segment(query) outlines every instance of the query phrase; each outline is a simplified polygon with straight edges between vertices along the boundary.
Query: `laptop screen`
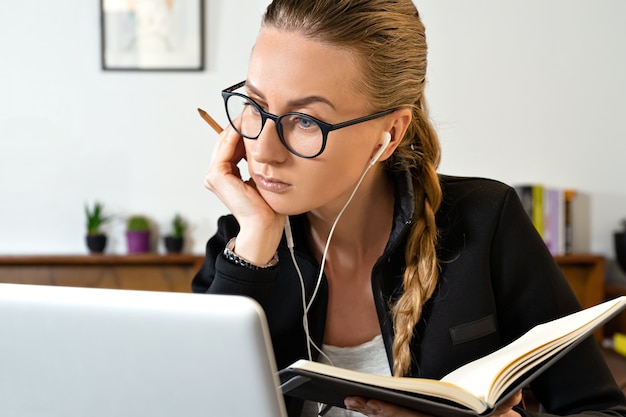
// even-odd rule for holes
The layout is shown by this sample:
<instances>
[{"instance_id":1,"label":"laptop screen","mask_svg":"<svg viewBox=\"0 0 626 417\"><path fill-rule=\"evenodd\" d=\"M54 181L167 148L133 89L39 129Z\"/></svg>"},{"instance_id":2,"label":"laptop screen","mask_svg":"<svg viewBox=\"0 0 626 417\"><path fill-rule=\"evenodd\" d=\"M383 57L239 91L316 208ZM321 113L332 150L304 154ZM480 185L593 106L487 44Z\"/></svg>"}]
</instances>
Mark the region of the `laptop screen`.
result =
<instances>
[{"instance_id":1,"label":"laptop screen","mask_svg":"<svg viewBox=\"0 0 626 417\"><path fill-rule=\"evenodd\" d=\"M268 417L285 416L283 399L278 387L275 363L264 314L260 306L250 299L236 296L7 284L0 284L0 415L6 416L121 417L154 416L193 416Z\"/></svg>"}]
</instances>

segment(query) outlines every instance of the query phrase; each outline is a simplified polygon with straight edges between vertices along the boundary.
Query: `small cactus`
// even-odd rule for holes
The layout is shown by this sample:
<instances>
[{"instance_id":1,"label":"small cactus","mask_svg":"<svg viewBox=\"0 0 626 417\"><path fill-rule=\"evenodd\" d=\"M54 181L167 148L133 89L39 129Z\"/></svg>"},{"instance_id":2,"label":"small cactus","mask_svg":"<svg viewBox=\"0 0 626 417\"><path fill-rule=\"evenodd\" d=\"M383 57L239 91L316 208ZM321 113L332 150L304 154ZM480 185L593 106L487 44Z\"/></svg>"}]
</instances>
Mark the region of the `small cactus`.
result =
<instances>
[{"instance_id":1,"label":"small cactus","mask_svg":"<svg viewBox=\"0 0 626 417\"><path fill-rule=\"evenodd\" d=\"M150 224L148 220L145 216L135 215L128 218L127 223L127 231L150 231Z\"/></svg>"}]
</instances>

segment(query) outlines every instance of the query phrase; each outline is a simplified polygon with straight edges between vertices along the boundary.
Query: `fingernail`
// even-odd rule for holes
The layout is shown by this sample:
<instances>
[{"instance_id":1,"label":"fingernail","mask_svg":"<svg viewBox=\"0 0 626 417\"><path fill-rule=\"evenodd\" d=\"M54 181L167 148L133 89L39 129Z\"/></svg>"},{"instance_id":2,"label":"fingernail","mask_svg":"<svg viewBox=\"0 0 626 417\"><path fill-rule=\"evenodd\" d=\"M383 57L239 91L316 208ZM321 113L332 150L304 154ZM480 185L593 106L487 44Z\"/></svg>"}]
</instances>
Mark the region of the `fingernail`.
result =
<instances>
[{"instance_id":1,"label":"fingernail","mask_svg":"<svg viewBox=\"0 0 626 417\"><path fill-rule=\"evenodd\" d=\"M344 401L344 405L349 409L351 410L355 410L364 408L365 404L365 403L359 400L352 399L347 397Z\"/></svg>"}]
</instances>

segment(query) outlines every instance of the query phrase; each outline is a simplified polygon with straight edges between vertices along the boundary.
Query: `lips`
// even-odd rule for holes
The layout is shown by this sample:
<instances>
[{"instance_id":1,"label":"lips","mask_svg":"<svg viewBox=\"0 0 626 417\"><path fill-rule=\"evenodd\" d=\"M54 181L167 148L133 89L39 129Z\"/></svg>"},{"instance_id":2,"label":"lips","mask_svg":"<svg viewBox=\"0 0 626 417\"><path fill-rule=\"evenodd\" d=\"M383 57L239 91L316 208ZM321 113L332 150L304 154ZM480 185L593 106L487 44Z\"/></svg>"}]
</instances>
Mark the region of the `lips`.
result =
<instances>
[{"instance_id":1,"label":"lips","mask_svg":"<svg viewBox=\"0 0 626 417\"><path fill-rule=\"evenodd\" d=\"M253 176L254 181L257 187L258 188L266 191L273 192L282 192L289 188L290 184L285 183L277 179L262 176L257 174Z\"/></svg>"}]
</instances>

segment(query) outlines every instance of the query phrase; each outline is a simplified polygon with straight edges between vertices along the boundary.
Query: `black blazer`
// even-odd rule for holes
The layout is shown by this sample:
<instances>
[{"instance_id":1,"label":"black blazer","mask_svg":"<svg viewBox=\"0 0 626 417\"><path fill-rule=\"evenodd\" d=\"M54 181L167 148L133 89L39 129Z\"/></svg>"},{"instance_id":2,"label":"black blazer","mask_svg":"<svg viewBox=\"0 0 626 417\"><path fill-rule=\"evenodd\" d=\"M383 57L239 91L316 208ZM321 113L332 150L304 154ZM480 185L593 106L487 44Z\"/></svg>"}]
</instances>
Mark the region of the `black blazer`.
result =
<instances>
[{"instance_id":1,"label":"black blazer","mask_svg":"<svg viewBox=\"0 0 626 417\"><path fill-rule=\"evenodd\" d=\"M411 347L413 355L411 376L439 379L458 367L493 351L516 338L535 325L580 309L579 304L511 187L496 181L486 179L440 176L444 200L436 216L440 237L438 248L440 275L435 293L427 303L416 329ZM239 225L231 215L219 219L217 233L208 241L205 262L191 284L194 292L246 295L256 299L266 312L279 369L307 356L302 320L303 313L300 284L284 238L278 248L279 266L270 269L255 271L230 263L221 254L227 241L238 233ZM546 371L531 384L534 393L548 412L564 415L590 410L626 416L626 399L615 383L593 339L588 339ZM394 223L387 247L372 270L372 286L381 329L391 368L392 360L391 348L394 336L389 307L401 295L406 236L414 217L413 190L408 172L395 175L396 195ZM306 243L306 216L293 216L291 220L298 265L303 274L308 302L316 284L319 268ZM325 327L328 288L324 277L309 314L310 335L319 347L322 343ZM301 401L286 398L289 416L300 415Z\"/></svg>"}]
</instances>

